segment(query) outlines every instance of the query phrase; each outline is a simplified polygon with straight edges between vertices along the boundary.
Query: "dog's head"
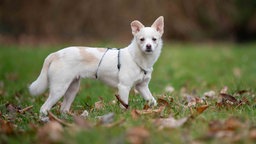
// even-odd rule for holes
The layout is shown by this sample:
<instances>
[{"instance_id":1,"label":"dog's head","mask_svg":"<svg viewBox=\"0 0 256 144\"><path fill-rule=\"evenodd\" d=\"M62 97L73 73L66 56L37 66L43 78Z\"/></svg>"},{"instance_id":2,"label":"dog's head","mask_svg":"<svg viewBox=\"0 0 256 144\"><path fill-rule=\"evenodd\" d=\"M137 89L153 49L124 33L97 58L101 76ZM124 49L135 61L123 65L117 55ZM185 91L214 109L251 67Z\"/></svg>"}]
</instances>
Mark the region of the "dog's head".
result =
<instances>
[{"instance_id":1,"label":"dog's head","mask_svg":"<svg viewBox=\"0 0 256 144\"><path fill-rule=\"evenodd\" d=\"M133 21L131 24L132 34L134 35L134 39L138 45L138 46L142 52L143 52L146 54L152 54L158 47L162 42L161 38L163 33L164 33L164 20L163 16L158 17L155 21L151 26L152 27L145 27L142 23L137 20Z\"/></svg>"}]
</instances>

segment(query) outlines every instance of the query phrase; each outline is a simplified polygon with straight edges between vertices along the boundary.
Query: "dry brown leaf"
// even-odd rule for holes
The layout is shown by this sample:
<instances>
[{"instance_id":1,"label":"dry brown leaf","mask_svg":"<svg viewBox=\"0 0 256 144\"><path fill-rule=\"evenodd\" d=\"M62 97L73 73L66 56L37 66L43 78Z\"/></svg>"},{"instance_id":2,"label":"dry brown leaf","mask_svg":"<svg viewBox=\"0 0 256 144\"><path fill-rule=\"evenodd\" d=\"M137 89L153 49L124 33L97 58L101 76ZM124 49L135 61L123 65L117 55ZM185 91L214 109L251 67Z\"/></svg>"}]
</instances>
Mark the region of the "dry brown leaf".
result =
<instances>
[{"instance_id":1,"label":"dry brown leaf","mask_svg":"<svg viewBox=\"0 0 256 144\"><path fill-rule=\"evenodd\" d=\"M171 116L167 117L169 118L164 118L156 119L155 122L156 125L159 126L160 129L167 128L177 128L181 126L185 123L187 122L188 118L189 117L185 117L178 120L175 119Z\"/></svg>"},{"instance_id":2,"label":"dry brown leaf","mask_svg":"<svg viewBox=\"0 0 256 144\"><path fill-rule=\"evenodd\" d=\"M147 110L151 107L146 103L143 108L143 110Z\"/></svg>"},{"instance_id":3,"label":"dry brown leaf","mask_svg":"<svg viewBox=\"0 0 256 144\"><path fill-rule=\"evenodd\" d=\"M141 115L146 114L151 114L160 113L164 110L165 106L161 106L157 109L153 109L141 110L136 110L136 114L137 113Z\"/></svg>"},{"instance_id":4,"label":"dry brown leaf","mask_svg":"<svg viewBox=\"0 0 256 144\"><path fill-rule=\"evenodd\" d=\"M74 116L74 123L79 127L84 129L88 129L92 128L92 124L88 122L88 121L83 118L78 116Z\"/></svg>"},{"instance_id":5,"label":"dry brown leaf","mask_svg":"<svg viewBox=\"0 0 256 144\"><path fill-rule=\"evenodd\" d=\"M161 106L168 106L169 104L170 103L166 100L162 98L158 98L157 101L158 105Z\"/></svg>"},{"instance_id":6,"label":"dry brown leaf","mask_svg":"<svg viewBox=\"0 0 256 144\"><path fill-rule=\"evenodd\" d=\"M131 114L133 120L137 120L140 115L135 109L133 109L130 114Z\"/></svg>"},{"instance_id":7,"label":"dry brown leaf","mask_svg":"<svg viewBox=\"0 0 256 144\"><path fill-rule=\"evenodd\" d=\"M210 105L204 105L197 107L196 110L198 114L200 114L204 112L209 106Z\"/></svg>"},{"instance_id":8,"label":"dry brown leaf","mask_svg":"<svg viewBox=\"0 0 256 144\"><path fill-rule=\"evenodd\" d=\"M173 92L174 92L175 89L173 89L175 88L169 85L168 84L165 88L165 92L169 93L169 94Z\"/></svg>"},{"instance_id":9,"label":"dry brown leaf","mask_svg":"<svg viewBox=\"0 0 256 144\"><path fill-rule=\"evenodd\" d=\"M15 133L14 132L14 127L12 123L11 122L0 119L0 127L1 125L0 133L9 134Z\"/></svg>"},{"instance_id":10,"label":"dry brown leaf","mask_svg":"<svg viewBox=\"0 0 256 144\"><path fill-rule=\"evenodd\" d=\"M243 127L244 126L240 119L239 119L236 117L231 117L227 119L224 123L225 128L226 130L230 130L233 131Z\"/></svg>"},{"instance_id":11,"label":"dry brown leaf","mask_svg":"<svg viewBox=\"0 0 256 144\"><path fill-rule=\"evenodd\" d=\"M185 96L188 103L187 106L190 107L197 105L195 104L200 104L204 102L201 98L197 97L187 94L186 96Z\"/></svg>"},{"instance_id":12,"label":"dry brown leaf","mask_svg":"<svg viewBox=\"0 0 256 144\"><path fill-rule=\"evenodd\" d=\"M249 132L249 138L255 140L256 140L256 128L254 127L255 128L251 128Z\"/></svg>"},{"instance_id":13,"label":"dry brown leaf","mask_svg":"<svg viewBox=\"0 0 256 144\"><path fill-rule=\"evenodd\" d=\"M228 88L229 87L225 86L221 89L220 93L225 94L228 92Z\"/></svg>"},{"instance_id":14,"label":"dry brown leaf","mask_svg":"<svg viewBox=\"0 0 256 144\"><path fill-rule=\"evenodd\" d=\"M50 121L47 123L42 127L38 129L37 136L37 142L40 143L44 144L45 143L54 143L59 142L62 138L62 132L64 131L63 128L60 123L59 123L55 121Z\"/></svg>"},{"instance_id":15,"label":"dry brown leaf","mask_svg":"<svg viewBox=\"0 0 256 144\"><path fill-rule=\"evenodd\" d=\"M211 90L211 91L206 92L202 95L204 95L203 98L203 99L207 99L207 98L211 99L215 99L217 96L215 92L216 91Z\"/></svg>"},{"instance_id":16,"label":"dry brown leaf","mask_svg":"<svg viewBox=\"0 0 256 144\"><path fill-rule=\"evenodd\" d=\"M146 143L146 141L149 137L150 136L150 132L146 129L143 127L135 127L128 129L128 131L126 133L126 137L128 142L132 144L142 144Z\"/></svg>"},{"instance_id":17,"label":"dry brown leaf","mask_svg":"<svg viewBox=\"0 0 256 144\"><path fill-rule=\"evenodd\" d=\"M17 106L13 106L15 105L8 103L5 105L8 113L16 113L19 109L18 110Z\"/></svg>"},{"instance_id":18,"label":"dry brown leaf","mask_svg":"<svg viewBox=\"0 0 256 144\"><path fill-rule=\"evenodd\" d=\"M231 95L224 93L220 93L221 98L222 96L222 101L224 101L231 104L238 104L238 102L236 98Z\"/></svg>"},{"instance_id":19,"label":"dry brown leaf","mask_svg":"<svg viewBox=\"0 0 256 144\"><path fill-rule=\"evenodd\" d=\"M123 124L125 122L125 118L123 118L117 121L112 123L106 124L104 126L109 128L117 126Z\"/></svg>"},{"instance_id":20,"label":"dry brown leaf","mask_svg":"<svg viewBox=\"0 0 256 144\"><path fill-rule=\"evenodd\" d=\"M82 114L80 116L84 118L87 118L89 116L89 112L86 110L84 110Z\"/></svg>"},{"instance_id":21,"label":"dry brown leaf","mask_svg":"<svg viewBox=\"0 0 256 144\"><path fill-rule=\"evenodd\" d=\"M102 100L95 102L94 107L96 110L100 110L104 108L104 104Z\"/></svg>"},{"instance_id":22,"label":"dry brown leaf","mask_svg":"<svg viewBox=\"0 0 256 144\"><path fill-rule=\"evenodd\" d=\"M99 121L97 125L102 125L103 123L103 125L106 124L112 123L114 120L114 118L115 114L113 113L109 113L102 116L97 117L99 118Z\"/></svg>"}]
</instances>

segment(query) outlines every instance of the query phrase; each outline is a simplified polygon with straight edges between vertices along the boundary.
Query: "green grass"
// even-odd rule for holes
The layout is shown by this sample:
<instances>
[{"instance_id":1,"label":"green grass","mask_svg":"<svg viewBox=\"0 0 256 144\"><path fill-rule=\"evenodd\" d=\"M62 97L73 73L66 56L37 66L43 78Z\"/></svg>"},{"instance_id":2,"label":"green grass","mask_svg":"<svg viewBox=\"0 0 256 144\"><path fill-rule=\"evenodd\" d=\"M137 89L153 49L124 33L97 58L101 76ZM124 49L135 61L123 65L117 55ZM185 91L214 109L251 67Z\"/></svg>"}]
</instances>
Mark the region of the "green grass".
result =
<instances>
[{"instance_id":1,"label":"green grass","mask_svg":"<svg viewBox=\"0 0 256 144\"><path fill-rule=\"evenodd\" d=\"M102 126L96 126L88 130L84 130L70 134L70 129L65 126L63 137L60 143L123 143L127 142L126 134L128 129L138 126L144 126L149 132L151 137L146 140L146 143L185 143L184 137L189 137L193 141L205 136L208 131L208 126L211 121L216 120L225 120L233 116L238 117L250 128L256 125L255 111L256 71L256 44L245 44L241 45L229 44L192 44L172 43L164 45L162 54L155 65L150 87L151 91L156 98L164 96L174 99L161 115L142 115L136 120L132 118L130 113L132 109L142 109L145 103L141 97L133 94L130 95L130 110L121 110L118 105L110 105L109 103L115 99L115 89L110 88L97 81L89 80L83 80L80 91L71 108L74 113L78 115L85 109L91 110L88 119L89 123L98 123L97 117L111 112L115 112L115 122L125 117L126 121L122 125L109 128ZM39 130L44 124L40 123L38 119L38 113L41 106L46 99L45 96L34 97L30 96L27 90L28 84L35 80L41 69L43 60L48 54L62 48L57 46L36 48L21 46L0 46L0 98L1 122L10 122L15 126L9 134L0 130L0 143L35 143L39 141L36 136ZM227 107L217 108L214 101L209 102L210 106L207 110L191 121L179 128L159 130L152 122L153 118L166 117L171 114L177 119L191 115L190 109L176 104L185 104L181 91L186 91L186 93L202 97L204 92L211 90L218 92L225 86L228 86L228 93L232 95L236 92L242 90L248 90L249 94L242 95L248 99L249 103L238 107ZM32 109L24 114L10 112L6 106L7 103L22 108L33 105ZM59 106L53 107L53 112L57 117L62 118L73 124L72 116L62 116L59 112ZM99 110L93 109L94 103L98 101L101 96L104 102L104 108ZM231 140L217 139L204 139L203 142L216 143L220 141L227 144ZM169 94L165 92L166 85L172 85L175 89L174 93ZM242 137L238 142L244 143L253 141L246 137ZM5 124L1 123L2 127Z\"/></svg>"}]
</instances>

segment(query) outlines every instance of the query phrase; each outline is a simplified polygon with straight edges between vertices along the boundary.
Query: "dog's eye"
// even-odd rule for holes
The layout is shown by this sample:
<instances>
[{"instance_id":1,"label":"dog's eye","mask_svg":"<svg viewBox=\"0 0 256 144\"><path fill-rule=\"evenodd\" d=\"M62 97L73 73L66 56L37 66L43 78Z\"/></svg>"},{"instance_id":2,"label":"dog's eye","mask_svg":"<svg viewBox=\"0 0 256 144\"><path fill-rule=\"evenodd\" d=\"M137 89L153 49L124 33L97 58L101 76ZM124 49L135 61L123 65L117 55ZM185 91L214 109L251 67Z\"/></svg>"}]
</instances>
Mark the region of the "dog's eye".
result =
<instances>
[{"instance_id":1,"label":"dog's eye","mask_svg":"<svg viewBox=\"0 0 256 144\"><path fill-rule=\"evenodd\" d=\"M156 38L152 38L153 42L154 41L158 40Z\"/></svg>"},{"instance_id":2,"label":"dog's eye","mask_svg":"<svg viewBox=\"0 0 256 144\"><path fill-rule=\"evenodd\" d=\"M143 38L141 38L140 41L142 42L146 39Z\"/></svg>"}]
</instances>

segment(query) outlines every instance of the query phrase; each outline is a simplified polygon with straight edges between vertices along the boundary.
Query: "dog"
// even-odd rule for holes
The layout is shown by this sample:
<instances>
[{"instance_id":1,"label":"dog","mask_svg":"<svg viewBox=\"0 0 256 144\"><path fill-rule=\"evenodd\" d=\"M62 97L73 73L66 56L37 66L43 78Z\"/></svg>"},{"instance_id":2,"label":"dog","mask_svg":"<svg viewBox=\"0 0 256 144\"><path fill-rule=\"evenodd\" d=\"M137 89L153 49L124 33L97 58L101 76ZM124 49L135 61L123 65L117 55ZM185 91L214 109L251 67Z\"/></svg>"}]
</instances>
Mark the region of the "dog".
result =
<instances>
[{"instance_id":1,"label":"dog","mask_svg":"<svg viewBox=\"0 0 256 144\"><path fill-rule=\"evenodd\" d=\"M40 95L49 87L49 96L40 109L40 116L47 116L47 112L64 96L61 106L61 112L65 113L69 111L71 105L79 89L81 78L88 78L97 79L109 85L118 89L119 100L128 106L128 99L130 90L134 87L141 95L142 97L152 105L158 105L155 99L152 95L148 87L150 81L154 63L156 62L160 55L163 43L161 38L164 32L164 17L161 16L155 20L151 27L145 27L142 23L137 20L131 22L131 29L134 37L129 46L121 49L98 48L88 47L68 47L48 55L43 64L43 66L39 76L29 87L29 91L31 95Z\"/></svg>"}]
</instances>

